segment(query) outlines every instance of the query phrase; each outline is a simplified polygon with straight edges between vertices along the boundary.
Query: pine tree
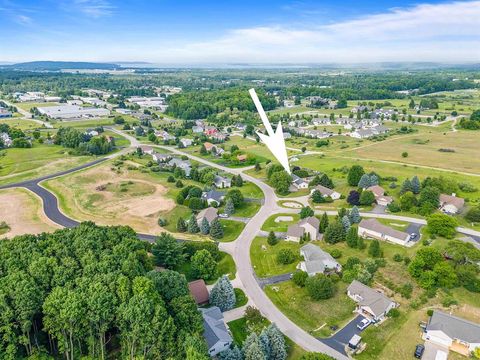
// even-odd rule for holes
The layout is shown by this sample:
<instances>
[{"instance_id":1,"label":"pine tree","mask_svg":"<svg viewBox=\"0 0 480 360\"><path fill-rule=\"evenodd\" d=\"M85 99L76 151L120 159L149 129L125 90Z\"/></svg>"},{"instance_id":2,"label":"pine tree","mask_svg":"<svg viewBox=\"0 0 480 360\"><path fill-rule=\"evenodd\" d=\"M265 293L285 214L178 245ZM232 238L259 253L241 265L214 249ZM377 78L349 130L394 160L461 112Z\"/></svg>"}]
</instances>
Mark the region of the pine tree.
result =
<instances>
[{"instance_id":1,"label":"pine tree","mask_svg":"<svg viewBox=\"0 0 480 360\"><path fill-rule=\"evenodd\" d=\"M325 211L321 218L319 226L319 231L320 233L324 233L329 224L329 220L327 215Z\"/></svg>"},{"instance_id":2,"label":"pine tree","mask_svg":"<svg viewBox=\"0 0 480 360\"><path fill-rule=\"evenodd\" d=\"M324 174L320 177L319 182L319 184L330 189L332 189L334 188L334 184L330 178L325 174Z\"/></svg>"},{"instance_id":3,"label":"pine tree","mask_svg":"<svg viewBox=\"0 0 480 360\"><path fill-rule=\"evenodd\" d=\"M378 240L373 240L370 244L368 251L369 255L374 258L382 257L383 253L380 247L380 244Z\"/></svg>"},{"instance_id":4,"label":"pine tree","mask_svg":"<svg viewBox=\"0 0 480 360\"><path fill-rule=\"evenodd\" d=\"M244 360L266 360L265 356L264 356L260 342L257 335L253 333L249 335L245 341L243 346Z\"/></svg>"},{"instance_id":5,"label":"pine tree","mask_svg":"<svg viewBox=\"0 0 480 360\"><path fill-rule=\"evenodd\" d=\"M368 188L370 185L370 176L367 174L363 174L358 183L358 187L364 189Z\"/></svg>"},{"instance_id":6,"label":"pine tree","mask_svg":"<svg viewBox=\"0 0 480 360\"><path fill-rule=\"evenodd\" d=\"M243 355L241 351L238 346L234 346L233 348L229 348L225 350L218 354L218 358L221 360L243 360Z\"/></svg>"},{"instance_id":7,"label":"pine tree","mask_svg":"<svg viewBox=\"0 0 480 360\"><path fill-rule=\"evenodd\" d=\"M375 174L371 174L370 177L370 186L378 185L379 183L379 179L377 175Z\"/></svg>"},{"instance_id":8,"label":"pine tree","mask_svg":"<svg viewBox=\"0 0 480 360\"><path fill-rule=\"evenodd\" d=\"M357 248L361 250L365 249L366 247L366 243L365 245L364 240L360 235L357 240Z\"/></svg>"},{"instance_id":9,"label":"pine tree","mask_svg":"<svg viewBox=\"0 0 480 360\"><path fill-rule=\"evenodd\" d=\"M275 324L271 324L266 330L267 335L269 340L269 347L270 351L269 355L269 359L280 360L285 360L287 357L287 353L286 348L285 339L283 335Z\"/></svg>"},{"instance_id":10,"label":"pine tree","mask_svg":"<svg viewBox=\"0 0 480 360\"><path fill-rule=\"evenodd\" d=\"M233 202L230 198L228 198L225 205L224 212L229 216L230 216L235 212L235 208Z\"/></svg>"},{"instance_id":11,"label":"pine tree","mask_svg":"<svg viewBox=\"0 0 480 360\"><path fill-rule=\"evenodd\" d=\"M200 149L200 154L202 155L206 155L207 153L207 151L205 145L202 144L201 148Z\"/></svg>"},{"instance_id":12,"label":"pine tree","mask_svg":"<svg viewBox=\"0 0 480 360\"><path fill-rule=\"evenodd\" d=\"M353 206L349 213L349 217L351 224L355 224L360 222L361 220L361 219L358 208L357 206Z\"/></svg>"},{"instance_id":13,"label":"pine tree","mask_svg":"<svg viewBox=\"0 0 480 360\"><path fill-rule=\"evenodd\" d=\"M421 185L418 177L416 176L415 175L412 179L411 184L412 188L412 192L415 194L419 194L421 190Z\"/></svg>"},{"instance_id":14,"label":"pine tree","mask_svg":"<svg viewBox=\"0 0 480 360\"><path fill-rule=\"evenodd\" d=\"M206 235L208 235L210 231L210 226L207 219L204 217L202 220L200 227L200 230L201 234Z\"/></svg>"},{"instance_id":15,"label":"pine tree","mask_svg":"<svg viewBox=\"0 0 480 360\"><path fill-rule=\"evenodd\" d=\"M226 311L232 309L235 305L236 299L234 289L230 281L226 275L223 275L217 282L212 289L210 293L210 304L219 307L222 311Z\"/></svg>"},{"instance_id":16,"label":"pine tree","mask_svg":"<svg viewBox=\"0 0 480 360\"><path fill-rule=\"evenodd\" d=\"M210 230L210 236L215 239L219 239L223 238L224 234L223 226L218 219L214 219L211 223Z\"/></svg>"},{"instance_id":17,"label":"pine tree","mask_svg":"<svg viewBox=\"0 0 480 360\"><path fill-rule=\"evenodd\" d=\"M192 214L188 222L188 224L187 228L189 233L198 233L200 230L197 221L196 216L193 214Z\"/></svg>"},{"instance_id":18,"label":"pine tree","mask_svg":"<svg viewBox=\"0 0 480 360\"><path fill-rule=\"evenodd\" d=\"M412 191L413 189L412 182L408 179L406 179L402 184L401 190L400 193L403 194L409 191Z\"/></svg>"},{"instance_id":19,"label":"pine tree","mask_svg":"<svg viewBox=\"0 0 480 360\"><path fill-rule=\"evenodd\" d=\"M324 203L326 201L322 194L318 190L314 190L311 197L313 202L316 203Z\"/></svg>"},{"instance_id":20,"label":"pine tree","mask_svg":"<svg viewBox=\"0 0 480 360\"><path fill-rule=\"evenodd\" d=\"M270 232L267 239L267 243L272 246L276 245L278 242L278 240L274 232L272 231L270 231Z\"/></svg>"},{"instance_id":21,"label":"pine tree","mask_svg":"<svg viewBox=\"0 0 480 360\"><path fill-rule=\"evenodd\" d=\"M358 229L355 227L350 227L350 228L347 233L346 238L346 242L349 247L354 248L358 247L358 239L359 241L358 234Z\"/></svg>"},{"instance_id":22,"label":"pine tree","mask_svg":"<svg viewBox=\"0 0 480 360\"><path fill-rule=\"evenodd\" d=\"M259 337L259 341L264 355L266 359L271 359L271 354L270 356L271 351L270 346L270 341L267 332L267 328L264 328L260 334Z\"/></svg>"},{"instance_id":23,"label":"pine tree","mask_svg":"<svg viewBox=\"0 0 480 360\"><path fill-rule=\"evenodd\" d=\"M187 231L187 226L183 218L179 218L177 222L177 231L182 233Z\"/></svg>"},{"instance_id":24,"label":"pine tree","mask_svg":"<svg viewBox=\"0 0 480 360\"><path fill-rule=\"evenodd\" d=\"M261 170L261 167L259 163L257 163L259 162L255 163L255 171L258 172Z\"/></svg>"},{"instance_id":25,"label":"pine tree","mask_svg":"<svg viewBox=\"0 0 480 360\"><path fill-rule=\"evenodd\" d=\"M237 175L239 176L236 176L234 184L237 187L242 187L243 185L243 180L241 176L242 175Z\"/></svg>"},{"instance_id":26,"label":"pine tree","mask_svg":"<svg viewBox=\"0 0 480 360\"><path fill-rule=\"evenodd\" d=\"M350 229L351 225L349 218L347 215L345 215L343 216L341 221L343 226L346 232L347 231Z\"/></svg>"}]
</instances>

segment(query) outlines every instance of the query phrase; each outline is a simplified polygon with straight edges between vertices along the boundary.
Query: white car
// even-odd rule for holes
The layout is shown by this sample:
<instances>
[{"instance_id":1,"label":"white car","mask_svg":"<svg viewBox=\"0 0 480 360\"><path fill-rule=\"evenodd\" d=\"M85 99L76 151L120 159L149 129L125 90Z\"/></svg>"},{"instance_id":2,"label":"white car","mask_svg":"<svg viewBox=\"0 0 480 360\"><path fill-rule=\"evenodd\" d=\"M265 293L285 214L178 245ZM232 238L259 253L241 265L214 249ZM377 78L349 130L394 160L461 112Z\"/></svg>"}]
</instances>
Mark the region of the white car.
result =
<instances>
[{"instance_id":1,"label":"white car","mask_svg":"<svg viewBox=\"0 0 480 360\"><path fill-rule=\"evenodd\" d=\"M415 233L411 233L410 236L410 240L414 240L417 236L417 234Z\"/></svg>"},{"instance_id":2,"label":"white car","mask_svg":"<svg viewBox=\"0 0 480 360\"><path fill-rule=\"evenodd\" d=\"M229 215L225 213L223 213L219 214L219 217L222 218L228 218L229 216Z\"/></svg>"},{"instance_id":3,"label":"white car","mask_svg":"<svg viewBox=\"0 0 480 360\"><path fill-rule=\"evenodd\" d=\"M357 327L359 330L363 330L365 329L371 324L371 320L364 318L366 319L363 319L358 325L357 323Z\"/></svg>"}]
</instances>

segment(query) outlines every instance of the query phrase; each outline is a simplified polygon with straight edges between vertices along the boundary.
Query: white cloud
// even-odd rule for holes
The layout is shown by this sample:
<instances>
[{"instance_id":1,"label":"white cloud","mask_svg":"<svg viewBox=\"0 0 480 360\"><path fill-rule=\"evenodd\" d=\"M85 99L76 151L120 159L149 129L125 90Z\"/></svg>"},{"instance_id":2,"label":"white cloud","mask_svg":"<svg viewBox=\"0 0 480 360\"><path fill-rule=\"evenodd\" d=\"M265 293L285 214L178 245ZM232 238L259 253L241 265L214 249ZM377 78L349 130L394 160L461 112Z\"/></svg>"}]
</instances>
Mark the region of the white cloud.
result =
<instances>
[{"instance_id":1,"label":"white cloud","mask_svg":"<svg viewBox=\"0 0 480 360\"><path fill-rule=\"evenodd\" d=\"M32 18L29 17L25 15L19 14L20 15L16 15L15 19L17 23L24 25L30 25L32 22Z\"/></svg>"},{"instance_id":2,"label":"white cloud","mask_svg":"<svg viewBox=\"0 0 480 360\"><path fill-rule=\"evenodd\" d=\"M72 5L74 9L81 12L87 16L94 18L99 18L105 16L109 16L113 14L115 7L105 0L74 0Z\"/></svg>"},{"instance_id":3,"label":"white cloud","mask_svg":"<svg viewBox=\"0 0 480 360\"><path fill-rule=\"evenodd\" d=\"M171 49L153 54L160 61L171 61L178 60L200 62L246 61L251 62L295 62L308 63L331 62L388 61L480 61L480 1L469 1L438 4L424 4L402 9L396 8L382 14L369 15L351 20L305 29L282 26L265 26L232 30L222 37L209 41L187 44L181 48Z\"/></svg>"}]
</instances>

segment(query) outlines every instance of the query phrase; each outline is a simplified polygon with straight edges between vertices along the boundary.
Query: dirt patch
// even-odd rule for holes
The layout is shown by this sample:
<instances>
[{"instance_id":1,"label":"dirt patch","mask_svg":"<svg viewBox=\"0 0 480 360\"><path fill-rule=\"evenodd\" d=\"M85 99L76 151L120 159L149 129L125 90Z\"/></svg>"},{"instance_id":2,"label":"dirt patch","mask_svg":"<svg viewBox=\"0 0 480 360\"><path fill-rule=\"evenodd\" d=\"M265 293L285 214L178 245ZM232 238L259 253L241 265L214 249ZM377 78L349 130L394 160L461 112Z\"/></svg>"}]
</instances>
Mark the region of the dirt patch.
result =
<instances>
[{"instance_id":1,"label":"dirt patch","mask_svg":"<svg viewBox=\"0 0 480 360\"><path fill-rule=\"evenodd\" d=\"M291 216L279 216L273 220L277 223L282 222L288 222L293 221L293 217Z\"/></svg>"},{"instance_id":2,"label":"dirt patch","mask_svg":"<svg viewBox=\"0 0 480 360\"><path fill-rule=\"evenodd\" d=\"M10 238L14 236L25 234L35 234L43 232L50 232L61 227L54 223L45 216L40 199L35 195L27 190L21 189L0 190L0 204L3 204L0 208L0 222L5 221L11 229L0 236L0 238Z\"/></svg>"},{"instance_id":3,"label":"dirt patch","mask_svg":"<svg viewBox=\"0 0 480 360\"><path fill-rule=\"evenodd\" d=\"M281 204L284 206L290 208L296 208L294 209L302 208L303 206L302 204L295 202L285 202Z\"/></svg>"}]
</instances>

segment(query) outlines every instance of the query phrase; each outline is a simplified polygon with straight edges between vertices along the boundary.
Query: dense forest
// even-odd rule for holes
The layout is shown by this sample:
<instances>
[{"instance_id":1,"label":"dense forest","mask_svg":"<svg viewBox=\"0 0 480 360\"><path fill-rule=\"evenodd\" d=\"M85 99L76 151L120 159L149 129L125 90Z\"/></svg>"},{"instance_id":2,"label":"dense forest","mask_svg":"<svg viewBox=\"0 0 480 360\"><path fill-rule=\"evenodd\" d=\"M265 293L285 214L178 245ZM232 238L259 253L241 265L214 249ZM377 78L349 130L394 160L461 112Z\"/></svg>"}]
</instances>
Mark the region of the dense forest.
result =
<instances>
[{"instance_id":1,"label":"dense forest","mask_svg":"<svg viewBox=\"0 0 480 360\"><path fill-rule=\"evenodd\" d=\"M207 359L205 343L202 336L202 318L193 299L189 294L185 277L174 271L154 271L151 258L148 254L149 244L139 240L130 227L99 227L92 223L83 223L76 228L59 230L49 234L18 236L0 243L0 359L51 359L60 356L68 360L117 358L134 359Z\"/></svg>"}]
</instances>

